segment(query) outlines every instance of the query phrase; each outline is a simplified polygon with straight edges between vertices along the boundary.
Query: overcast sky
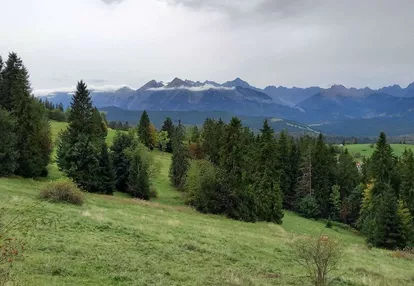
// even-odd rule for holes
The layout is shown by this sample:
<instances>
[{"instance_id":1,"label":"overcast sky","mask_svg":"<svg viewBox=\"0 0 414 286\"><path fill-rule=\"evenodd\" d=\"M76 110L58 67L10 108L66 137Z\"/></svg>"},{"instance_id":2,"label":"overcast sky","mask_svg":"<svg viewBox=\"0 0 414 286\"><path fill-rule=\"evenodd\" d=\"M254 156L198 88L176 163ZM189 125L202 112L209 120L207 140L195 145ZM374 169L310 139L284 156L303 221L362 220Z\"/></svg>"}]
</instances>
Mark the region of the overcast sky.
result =
<instances>
[{"instance_id":1,"label":"overcast sky","mask_svg":"<svg viewBox=\"0 0 414 286\"><path fill-rule=\"evenodd\" d=\"M375 88L396 83L405 86L414 80L414 0L198 0L0 0L0 53L4 59L11 50L20 55L30 72L33 89L43 89L73 86L82 78L90 85L126 85L137 87L152 79L169 81L176 77L203 81L207 79L221 82L239 77L258 87L269 85L300 86L343 84L347 86L363 87L367 86Z\"/></svg>"}]
</instances>

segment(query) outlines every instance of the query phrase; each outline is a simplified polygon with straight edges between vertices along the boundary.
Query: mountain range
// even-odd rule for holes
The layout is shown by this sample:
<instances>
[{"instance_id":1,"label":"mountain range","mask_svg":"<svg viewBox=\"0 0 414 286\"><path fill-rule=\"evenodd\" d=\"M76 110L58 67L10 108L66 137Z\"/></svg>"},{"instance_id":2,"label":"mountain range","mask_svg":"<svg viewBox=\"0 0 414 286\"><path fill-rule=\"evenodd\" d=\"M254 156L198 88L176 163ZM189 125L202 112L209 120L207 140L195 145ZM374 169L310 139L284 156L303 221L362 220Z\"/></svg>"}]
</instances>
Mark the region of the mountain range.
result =
<instances>
[{"instance_id":1,"label":"mountain range","mask_svg":"<svg viewBox=\"0 0 414 286\"><path fill-rule=\"evenodd\" d=\"M342 85L335 85L326 89L317 86L305 88L293 88L270 86L263 89L258 88L239 78L221 84L213 81L194 81L175 78L170 82L166 83L160 81L152 80L136 90L125 86L114 91L91 91L92 99L95 105L99 108L112 106L128 110L175 111L223 111L238 115L282 118L314 126L323 131L336 134L354 135L361 126L343 125L343 121L357 122L356 119L382 122L371 131L377 133L385 128L386 118L391 121L408 122L414 118L414 82L405 88L395 85L381 88L376 90L368 88L347 88ZM70 102L72 93L62 92L56 92L45 95L50 101L68 106ZM404 132L414 133L414 125L412 129L403 127ZM347 126L345 131L339 130L340 126ZM371 137L376 134L364 134Z\"/></svg>"}]
</instances>

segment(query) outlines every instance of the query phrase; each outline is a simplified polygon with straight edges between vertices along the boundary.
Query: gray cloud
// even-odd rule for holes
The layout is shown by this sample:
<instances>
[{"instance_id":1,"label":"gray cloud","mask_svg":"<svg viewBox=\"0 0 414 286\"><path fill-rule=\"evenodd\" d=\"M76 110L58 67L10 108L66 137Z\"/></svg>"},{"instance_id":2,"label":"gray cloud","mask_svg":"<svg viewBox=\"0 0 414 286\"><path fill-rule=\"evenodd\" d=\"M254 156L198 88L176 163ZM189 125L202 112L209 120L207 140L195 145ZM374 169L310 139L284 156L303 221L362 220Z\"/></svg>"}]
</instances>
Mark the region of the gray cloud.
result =
<instances>
[{"instance_id":1,"label":"gray cloud","mask_svg":"<svg viewBox=\"0 0 414 286\"><path fill-rule=\"evenodd\" d=\"M234 17L267 17L263 20L268 20L267 16L280 17L289 17L301 14L313 9L318 6L324 1L329 1L327 0L316 0L312 1L306 0L229 0L225 1L221 0L161 0L173 5L181 5L191 9L213 11L224 13Z\"/></svg>"},{"instance_id":2,"label":"gray cloud","mask_svg":"<svg viewBox=\"0 0 414 286\"><path fill-rule=\"evenodd\" d=\"M121 3L121 2L125 0L100 0L107 4Z\"/></svg>"},{"instance_id":3,"label":"gray cloud","mask_svg":"<svg viewBox=\"0 0 414 286\"><path fill-rule=\"evenodd\" d=\"M13 13L3 13L0 19L0 54L7 57L8 51L15 51L20 55L30 72L33 89L50 89L73 86L80 79L86 79L89 84L100 85L105 84L118 85L125 84L138 87L152 79L167 80L177 77L203 81L207 79L220 82L240 77L259 87L270 85L301 86L320 85L326 86L335 83L359 87L369 86L374 88L395 83L405 86L414 80L414 37L410 30L414 25L414 1L410 0L178 0L46 0L39 1L24 0L7 1L7 10L18 12L25 21L15 21Z\"/></svg>"}]
</instances>

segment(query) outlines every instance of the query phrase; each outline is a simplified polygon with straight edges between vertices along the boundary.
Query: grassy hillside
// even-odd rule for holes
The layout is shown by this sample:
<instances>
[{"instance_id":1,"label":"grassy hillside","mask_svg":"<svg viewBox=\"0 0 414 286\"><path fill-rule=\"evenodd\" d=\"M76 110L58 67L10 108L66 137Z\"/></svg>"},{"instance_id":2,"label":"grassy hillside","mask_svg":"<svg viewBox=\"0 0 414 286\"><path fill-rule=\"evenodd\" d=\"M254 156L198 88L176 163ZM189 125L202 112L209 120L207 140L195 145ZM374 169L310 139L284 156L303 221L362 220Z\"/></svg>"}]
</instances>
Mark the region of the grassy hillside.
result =
<instances>
[{"instance_id":1,"label":"grassy hillside","mask_svg":"<svg viewBox=\"0 0 414 286\"><path fill-rule=\"evenodd\" d=\"M371 157L375 149L370 147L370 144L353 144L351 145L347 145L345 146L351 154L356 155L354 154L359 153L362 155L360 156ZM395 156L401 156L406 148L414 151L414 145L404 144L390 144L393 150Z\"/></svg>"},{"instance_id":2,"label":"grassy hillside","mask_svg":"<svg viewBox=\"0 0 414 286\"><path fill-rule=\"evenodd\" d=\"M301 234L318 235L322 232L341 241L345 251L344 258L340 265L338 285L414 285L414 261L393 257L392 252L366 247L363 238L352 232L341 228L326 229L323 223L305 219L289 212L285 213L284 223L280 226L270 223L247 223L230 220L220 216L200 214L181 203L181 193L173 189L168 182L168 171L171 160L169 155L156 152L155 156L161 172L153 184L160 197L148 202L131 199L123 195L107 196L88 194L86 203L81 207L63 204L43 203L23 212L26 206L35 204L38 192L47 182L16 178L0 179L0 206L8 211L10 216L22 210L22 219L38 218L37 223L28 224L25 235L17 231L15 235L24 239L27 247L25 260L18 263L13 270L22 285L307 285L303 270L293 262L288 244Z\"/></svg>"}]
</instances>

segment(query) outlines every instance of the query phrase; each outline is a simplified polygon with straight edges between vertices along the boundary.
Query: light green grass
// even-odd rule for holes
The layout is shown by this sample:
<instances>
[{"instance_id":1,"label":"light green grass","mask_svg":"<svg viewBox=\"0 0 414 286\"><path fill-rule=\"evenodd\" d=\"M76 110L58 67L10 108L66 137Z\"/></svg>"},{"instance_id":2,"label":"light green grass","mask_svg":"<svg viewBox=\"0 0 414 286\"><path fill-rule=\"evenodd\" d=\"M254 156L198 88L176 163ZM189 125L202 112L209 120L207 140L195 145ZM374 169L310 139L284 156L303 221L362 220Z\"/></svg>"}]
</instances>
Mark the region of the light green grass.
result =
<instances>
[{"instance_id":1,"label":"light green grass","mask_svg":"<svg viewBox=\"0 0 414 286\"><path fill-rule=\"evenodd\" d=\"M348 145L347 145L343 148L347 148L350 153L354 155L357 153L361 153L361 157L365 156L366 158L371 157L375 149L375 145L374 143L374 148L370 148L370 144L352 144ZM390 144L393 150L394 155L398 156L398 157L402 155L405 149L410 149L414 151L414 145L406 144ZM362 157L358 159L362 160Z\"/></svg>"},{"instance_id":2,"label":"light green grass","mask_svg":"<svg viewBox=\"0 0 414 286\"><path fill-rule=\"evenodd\" d=\"M181 193L172 188L168 180L168 170L171 159L170 155L154 152L155 159L160 165L160 175L153 181L159 197L149 202L140 201L119 193L112 196L88 194L85 204L81 207L65 204L44 203L22 213L21 219L39 218L39 223L30 223L26 229L27 235L23 236L21 232L14 232L16 236L23 238L26 243L25 259L14 266L13 271L21 285L308 285L304 272L292 259L288 244L301 234L317 235L323 233L342 242L345 253L338 272L341 276L339 285L414 285L414 261L392 257L389 251L367 248L362 237L341 228L326 229L324 223L305 219L289 212L285 213L284 222L281 226L270 223L244 223L213 215L203 215L182 204ZM15 213L36 202L38 193L47 182L16 178L0 179L0 206L11 212ZM40 219L54 224L40 223Z\"/></svg>"}]
</instances>

